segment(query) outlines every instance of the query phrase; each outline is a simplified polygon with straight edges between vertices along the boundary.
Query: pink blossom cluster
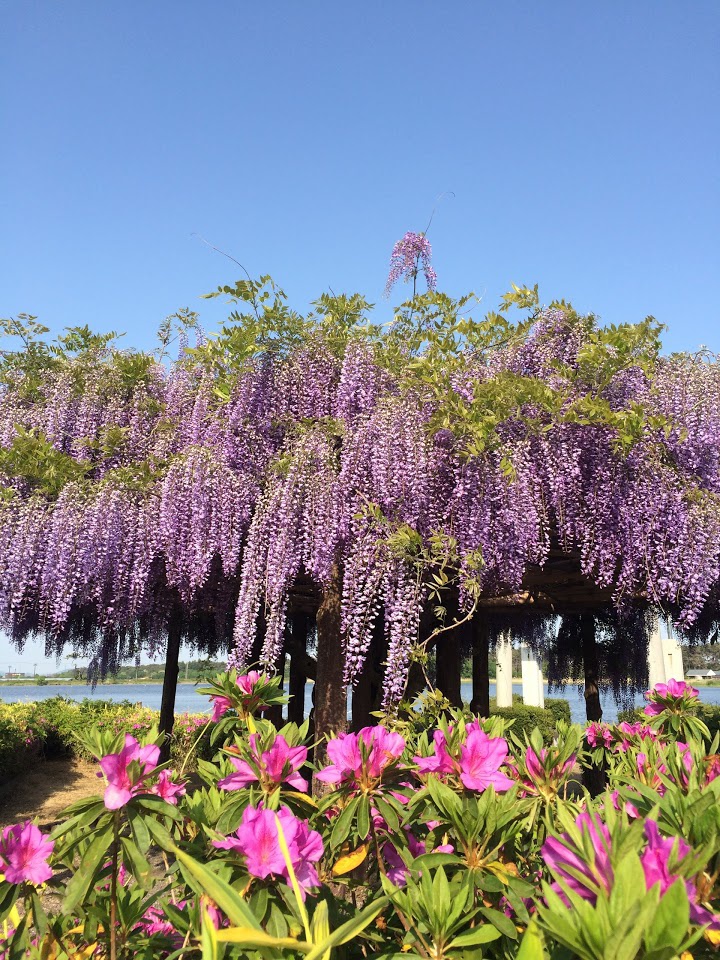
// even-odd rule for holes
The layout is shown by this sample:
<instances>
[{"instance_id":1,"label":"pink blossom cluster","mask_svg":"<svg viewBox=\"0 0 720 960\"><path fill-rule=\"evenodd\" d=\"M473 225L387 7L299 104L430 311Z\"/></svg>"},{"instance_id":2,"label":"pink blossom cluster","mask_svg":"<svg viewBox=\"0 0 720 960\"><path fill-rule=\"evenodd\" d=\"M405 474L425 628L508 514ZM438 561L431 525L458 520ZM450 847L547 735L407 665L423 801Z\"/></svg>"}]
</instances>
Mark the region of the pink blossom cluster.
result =
<instances>
[{"instance_id":1,"label":"pink blossom cluster","mask_svg":"<svg viewBox=\"0 0 720 960\"><path fill-rule=\"evenodd\" d=\"M242 789L255 782L259 783L266 792L272 792L284 783L301 792L307 792L308 784L299 771L307 761L308 751L305 746L291 747L282 735L277 734L268 748L262 751L260 735L252 733L249 737L249 751L245 760L231 755L230 760L236 772L218 781L218 788L230 791Z\"/></svg>"},{"instance_id":2,"label":"pink blossom cluster","mask_svg":"<svg viewBox=\"0 0 720 960\"><path fill-rule=\"evenodd\" d=\"M360 790L367 792L375 790L390 767L396 766L405 749L405 741L399 734L389 731L382 726L362 728L358 733L342 733L328 742L327 751L331 763L319 771L316 776L319 781L354 791Z\"/></svg>"},{"instance_id":3,"label":"pink blossom cluster","mask_svg":"<svg viewBox=\"0 0 720 960\"><path fill-rule=\"evenodd\" d=\"M241 823L235 834L212 842L216 848L235 851L245 858L245 866L252 876L263 879L273 876L284 878L291 885L290 872L280 844L279 835L280 829L288 848L290 862L297 881L303 893L319 885L317 865L323 854L323 844L319 833L309 828L308 823L297 818L284 805L276 812L265 808L248 806L244 810Z\"/></svg>"},{"instance_id":4,"label":"pink blossom cluster","mask_svg":"<svg viewBox=\"0 0 720 960\"><path fill-rule=\"evenodd\" d=\"M100 759L100 767L107 783L104 795L105 806L111 810L121 809L138 793L151 793L161 797L171 804L176 805L180 796L184 795L186 789L183 785L172 781L170 772L164 769L156 773L155 769L158 763L160 751L156 745L142 746L131 734L126 734L124 745L119 753L106 755ZM158 776L154 783L148 783L149 778Z\"/></svg>"},{"instance_id":5,"label":"pink blossom cluster","mask_svg":"<svg viewBox=\"0 0 720 960\"><path fill-rule=\"evenodd\" d=\"M475 722L466 726L467 737L454 752L450 753L445 733L441 730L436 730L433 735L434 753L427 757L415 756L415 760L420 774L440 773L453 775L458 778L466 789L481 792L492 786L496 792L505 792L513 786L513 781L500 768L506 763L508 755L508 743L503 737L491 738Z\"/></svg>"},{"instance_id":6,"label":"pink blossom cluster","mask_svg":"<svg viewBox=\"0 0 720 960\"><path fill-rule=\"evenodd\" d=\"M580 897L594 903L600 893L611 894L614 882L613 849L610 830L595 814L585 812L576 817L575 825L580 835L580 843L568 833L546 839L542 849L543 860L556 878L554 888L561 898L568 902L563 885ZM645 845L640 857L647 889L657 886L661 897L677 879L676 866L691 853L691 847L680 837L662 837L657 821L647 818L645 822ZM710 924L716 929L720 929L720 919L697 902L698 897L695 883L689 879L684 879L690 902L691 922L698 924Z\"/></svg>"},{"instance_id":7,"label":"pink blossom cluster","mask_svg":"<svg viewBox=\"0 0 720 960\"><path fill-rule=\"evenodd\" d=\"M671 679L666 683L657 683L652 690L646 691L645 697L649 702L644 711L647 716L657 716L666 710L675 711L688 709L698 705L699 690L684 681L679 681Z\"/></svg>"},{"instance_id":8,"label":"pink blossom cluster","mask_svg":"<svg viewBox=\"0 0 720 960\"><path fill-rule=\"evenodd\" d=\"M14 884L27 883L40 886L52 877L52 870L48 862L54 848L54 842L41 833L37 826L29 821L4 828L0 837L0 872L8 883Z\"/></svg>"}]
</instances>

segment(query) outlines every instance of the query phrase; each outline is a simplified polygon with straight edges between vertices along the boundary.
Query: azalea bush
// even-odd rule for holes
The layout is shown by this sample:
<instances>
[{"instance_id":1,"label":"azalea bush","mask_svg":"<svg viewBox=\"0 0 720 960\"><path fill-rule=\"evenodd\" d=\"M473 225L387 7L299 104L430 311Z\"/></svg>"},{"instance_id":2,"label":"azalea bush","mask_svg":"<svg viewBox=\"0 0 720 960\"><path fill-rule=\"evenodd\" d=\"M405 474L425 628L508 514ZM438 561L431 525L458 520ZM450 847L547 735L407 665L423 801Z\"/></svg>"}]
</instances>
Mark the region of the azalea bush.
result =
<instances>
[{"instance_id":1,"label":"azalea bush","mask_svg":"<svg viewBox=\"0 0 720 960\"><path fill-rule=\"evenodd\" d=\"M30 821L5 828L0 839L0 922L5 929L4 959L125 958L356 958L364 957L483 958L642 958L654 960L711 955L720 939L720 770L717 747L694 722L693 691L675 686L652 692L644 720L578 727L561 721L550 741L538 730L518 730L510 717L478 718L447 709L431 730L411 727L404 718L387 716L381 725L335 735L325 744L323 763L315 763L307 723L275 727L263 714L284 702L278 677L233 671L208 685L213 720L191 732L210 743L211 759L199 759L191 782L175 760L160 764L160 737L153 727L136 733L96 726L82 734L83 749L98 760L98 794L70 807L61 823L48 835ZM607 768L607 790L591 798L581 785L583 767L600 762Z\"/></svg>"}]
</instances>

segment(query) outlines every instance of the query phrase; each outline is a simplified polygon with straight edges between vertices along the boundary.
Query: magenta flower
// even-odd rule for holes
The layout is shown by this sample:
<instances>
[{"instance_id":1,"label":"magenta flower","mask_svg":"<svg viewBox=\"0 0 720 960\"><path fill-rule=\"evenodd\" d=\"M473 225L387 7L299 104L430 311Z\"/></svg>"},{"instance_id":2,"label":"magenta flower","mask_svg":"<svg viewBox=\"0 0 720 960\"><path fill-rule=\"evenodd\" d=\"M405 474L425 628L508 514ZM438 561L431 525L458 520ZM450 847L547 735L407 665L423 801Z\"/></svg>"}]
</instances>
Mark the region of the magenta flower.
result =
<instances>
[{"instance_id":1,"label":"magenta flower","mask_svg":"<svg viewBox=\"0 0 720 960\"><path fill-rule=\"evenodd\" d=\"M565 883L568 888L584 899L594 903L600 891L611 892L614 876L610 860L610 835L607 827L592 814L585 812L576 817L575 824L580 831L582 839L579 845L567 832L559 837L549 837L542 846L542 855L547 865L554 875ZM582 841L588 836L593 853L588 860ZM559 884L555 883L553 887L563 901L567 903L567 898Z\"/></svg>"},{"instance_id":2,"label":"magenta flower","mask_svg":"<svg viewBox=\"0 0 720 960\"><path fill-rule=\"evenodd\" d=\"M414 760L418 767L419 773L451 773L456 772L457 768L456 762L448 751L446 737L442 730L436 729L433 735L435 754L427 757L423 757L415 756Z\"/></svg>"},{"instance_id":3,"label":"magenta flower","mask_svg":"<svg viewBox=\"0 0 720 960\"><path fill-rule=\"evenodd\" d=\"M657 716L666 709L675 710L695 706L692 701L697 699L699 695L698 689L691 686L684 681L678 681L674 679L670 679L667 684L661 683L656 684L652 690L646 691L645 698L651 702L645 707L644 711L647 716Z\"/></svg>"},{"instance_id":4,"label":"magenta flower","mask_svg":"<svg viewBox=\"0 0 720 960\"><path fill-rule=\"evenodd\" d=\"M387 768L400 758L405 748L405 741L399 734L391 732L381 726L363 728L356 734L340 734L329 742L327 748L328 756L332 763L317 773L317 780L331 784L339 784L370 789L377 785Z\"/></svg>"},{"instance_id":5,"label":"magenta flower","mask_svg":"<svg viewBox=\"0 0 720 960\"><path fill-rule=\"evenodd\" d=\"M393 843L389 841L383 844L382 851L383 860L386 868L386 876L395 886L402 887L406 885L409 870ZM408 843L408 850L412 857L416 858L426 853L427 845L425 841L418 839L405 827ZM454 853L454 846L450 844L442 844L433 848L432 853Z\"/></svg>"},{"instance_id":6,"label":"magenta flower","mask_svg":"<svg viewBox=\"0 0 720 960\"><path fill-rule=\"evenodd\" d=\"M458 777L466 788L477 791L484 791L490 784L499 792L507 790L513 785L509 777L500 771L500 767L507 760L508 748L507 742L502 738L491 738L474 722L466 727L467 737L465 743L460 747L459 756L454 756L450 753L445 735L442 730L436 730L433 735L435 755L414 758L420 773L452 774Z\"/></svg>"},{"instance_id":7,"label":"magenta flower","mask_svg":"<svg viewBox=\"0 0 720 960\"><path fill-rule=\"evenodd\" d=\"M692 852L690 846L679 837L663 838L655 821L648 819L645 823L645 832L648 844L640 859L645 875L646 884L648 891L658 884L661 897L678 878L671 868L671 862L674 866ZM686 879L684 881L690 903L690 916L691 922L701 925L711 924L715 927L720 923L720 919L697 903L697 890L693 881Z\"/></svg>"},{"instance_id":8,"label":"magenta flower","mask_svg":"<svg viewBox=\"0 0 720 960\"><path fill-rule=\"evenodd\" d=\"M631 743L628 737L637 737L641 740L649 739L655 741L658 739L658 733L649 726L639 721L633 724L622 722L618 725L618 730L624 735L617 747L618 751L625 753L630 749Z\"/></svg>"},{"instance_id":9,"label":"magenta flower","mask_svg":"<svg viewBox=\"0 0 720 960\"><path fill-rule=\"evenodd\" d=\"M503 792L511 788L513 784L509 777L499 770L507 758L508 744L504 738L490 738L484 731L478 730L470 733L460 752L460 779L467 789L482 792L492 785L497 792Z\"/></svg>"},{"instance_id":10,"label":"magenta flower","mask_svg":"<svg viewBox=\"0 0 720 960\"><path fill-rule=\"evenodd\" d=\"M213 712L211 716L211 722L216 722L229 710L233 708L233 705L230 699L221 695L215 695L210 698L213 702Z\"/></svg>"},{"instance_id":11,"label":"magenta flower","mask_svg":"<svg viewBox=\"0 0 720 960\"><path fill-rule=\"evenodd\" d=\"M608 748L613 744L613 735L608 725L598 722L590 724L584 733L588 744L592 747L604 746Z\"/></svg>"},{"instance_id":12,"label":"magenta flower","mask_svg":"<svg viewBox=\"0 0 720 960\"><path fill-rule=\"evenodd\" d=\"M37 826L27 820L24 824L17 824L5 828L0 838L0 873L3 873L7 882L13 884L26 882L36 885L46 882L52 875L52 871L47 861L54 848L54 842L41 833Z\"/></svg>"},{"instance_id":13,"label":"magenta flower","mask_svg":"<svg viewBox=\"0 0 720 960\"><path fill-rule=\"evenodd\" d=\"M231 762L237 772L217 782L220 788L231 791L241 789L253 782L260 782L266 792L271 792L285 782L299 791L307 792L308 784L298 771L307 761L307 748L303 746L291 747L282 735L277 735L270 748L261 753L258 734L252 734L249 739L251 753L249 762L245 760L231 757Z\"/></svg>"},{"instance_id":14,"label":"magenta flower","mask_svg":"<svg viewBox=\"0 0 720 960\"><path fill-rule=\"evenodd\" d=\"M155 745L141 746L135 738L126 733L124 748L117 754L108 754L100 760L100 765L108 784L104 796L105 807L112 810L118 809L127 804L132 796L142 791L143 780L151 774L157 764L159 757L159 748Z\"/></svg>"},{"instance_id":15,"label":"magenta flower","mask_svg":"<svg viewBox=\"0 0 720 960\"><path fill-rule=\"evenodd\" d=\"M150 788L149 792L158 796L165 800L172 805L177 805L179 797L185 795L186 789L184 784L173 782L171 779L171 773L167 770L162 770L158 776L156 783Z\"/></svg>"},{"instance_id":16,"label":"magenta flower","mask_svg":"<svg viewBox=\"0 0 720 960\"><path fill-rule=\"evenodd\" d=\"M263 879L274 875L285 878L290 886L289 873L280 845L277 822L278 817L287 844L291 863L299 885L304 893L308 889L319 885L316 864L323 856L323 844L319 833L309 828L307 823L297 818L284 806L277 813L263 808L247 807L243 813L242 821L235 835L212 843L217 848L235 850L245 857L247 870L251 875Z\"/></svg>"}]
</instances>

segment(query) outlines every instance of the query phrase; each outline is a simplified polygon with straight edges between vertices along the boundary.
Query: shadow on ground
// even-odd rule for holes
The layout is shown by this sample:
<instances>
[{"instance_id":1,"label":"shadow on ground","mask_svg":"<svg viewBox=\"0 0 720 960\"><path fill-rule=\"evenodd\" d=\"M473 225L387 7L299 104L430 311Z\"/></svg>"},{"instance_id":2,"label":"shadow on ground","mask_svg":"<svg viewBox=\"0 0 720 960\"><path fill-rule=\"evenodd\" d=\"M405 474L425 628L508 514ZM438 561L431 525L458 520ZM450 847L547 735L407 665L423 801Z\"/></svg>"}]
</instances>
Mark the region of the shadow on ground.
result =
<instances>
[{"instance_id":1,"label":"shadow on ground","mask_svg":"<svg viewBox=\"0 0 720 960\"><path fill-rule=\"evenodd\" d=\"M38 761L29 769L0 788L0 827L30 819L37 820L41 827L53 825L59 820L61 811L72 803L89 796L102 794L103 783L96 775L99 769L97 764L74 759Z\"/></svg>"}]
</instances>

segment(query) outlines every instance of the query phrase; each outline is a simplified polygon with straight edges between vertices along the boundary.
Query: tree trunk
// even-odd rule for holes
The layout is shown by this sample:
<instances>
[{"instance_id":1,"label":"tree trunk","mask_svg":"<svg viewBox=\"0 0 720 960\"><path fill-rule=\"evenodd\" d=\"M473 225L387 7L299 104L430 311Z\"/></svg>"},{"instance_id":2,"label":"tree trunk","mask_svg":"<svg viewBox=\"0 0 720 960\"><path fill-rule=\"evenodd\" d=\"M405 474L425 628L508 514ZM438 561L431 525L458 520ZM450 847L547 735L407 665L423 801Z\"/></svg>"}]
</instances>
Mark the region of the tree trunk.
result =
<instances>
[{"instance_id":1,"label":"tree trunk","mask_svg":"<svg viewBox=\"0 0 720 960\"><path fill-rule=\"evenodd\" d=\"M182 629L182 620L178 613L171 617L168 627L168 636L159 723L159 731L165 735L160 754L160 762L166 762L170 756L170 739L174 724L174 713L179 667L179 657Z\"/></svg>"},{"instance_id":2,"label":"tree trunk","mask_svg":"<svg viewBox=\"0 0 720 960\"><path fill-rule=\"evenodd\" d=\"M599 665L595 633L595 622L592 614L582 614L581 621L582 647L585 684L586 717L589 722L602 721L602 710L599 687ZM597 796L604 790L606 781L605 771L603 767L593 765L583 771L583 782L592 796Z\"/></svg>"},{"instance_id":3,"label":"tree trunk","mask_svg":"<svg viewBox=\"0 0 720 960\"><path fill-rule=\"evenodd\" d=\"M489 669L489 638L487 624L481 620L480 614L475 616L469 625L472 632L472 671L473 693L470 711L484 718L490 717Z\"/></svg>"},{"instance_id":4,"label":"tree trunk","mask_svg":"<svg viewBox=\"0 0 720 960\"><path fill-rule=\"evenodd\" d=\"M584 695L586 703L586 717L589 722L602 721L602 711L599 688L599 666L595 635L595 625L593 616L589 614L583 614L581 619L582 647L585 683Z\"/></svg>"},{"instance_id":5,"label":"tree trunk","mask_svg":"<svg viewBox=\"0 0 720 960\"><path fill-rule=\"evenodd\" d=\"M345 730L347 726L347 692L343 677L344 669L344 659L341 640L341 573L336 563L332 569L331 580L325 589L317 615L317 640L316 679L314 693L314 736L319 743L316 749L316 761L325 757L324 740L331 732Z\"/></svg>"},{"instance_id":6,"label":"tree trunk","mask_svg":"<svg viewBox=\"0 0 720 960\"><path fill-rule=\"evenodd\" d=\"M435 650L436 654L436 685L454 707L462 707L461 686L462 659L461 655L460 630L456 628L438 637Z\"/></svg>"}]
</instances>

